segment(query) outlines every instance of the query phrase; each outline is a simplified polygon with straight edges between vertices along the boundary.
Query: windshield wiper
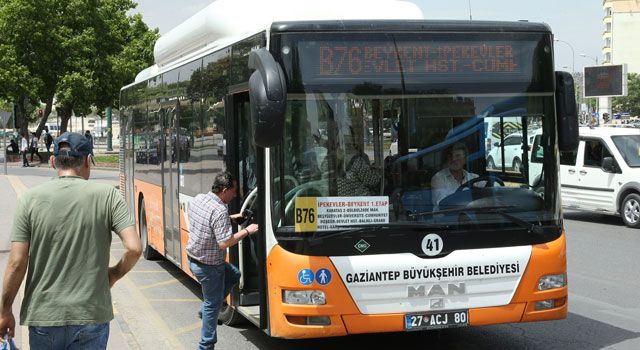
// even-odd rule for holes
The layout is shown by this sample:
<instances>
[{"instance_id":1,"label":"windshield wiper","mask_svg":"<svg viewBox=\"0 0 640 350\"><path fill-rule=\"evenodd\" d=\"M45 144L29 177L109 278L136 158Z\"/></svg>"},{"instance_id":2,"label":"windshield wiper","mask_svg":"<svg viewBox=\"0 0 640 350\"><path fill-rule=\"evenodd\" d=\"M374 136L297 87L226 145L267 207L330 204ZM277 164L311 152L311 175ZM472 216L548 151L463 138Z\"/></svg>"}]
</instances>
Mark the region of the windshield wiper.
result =
<instances>
[{"instance_id":1,"label":"windshield wiper","mask_svg":"<svg viewBox=\"0 0 640 350\"><path fill-rule=\"evenodd\" d=\"M444 209L435 211L431 211L409 214L408 216L414 217L417 216L434 215L441 214L456 213L468 211L478 211L478 209L487 210L496 210L501 209L515 208L518 206L508 205L502 205L498 206L474 207L466 207L460 208Z\"/></svg>"},{"instance_id":2,"label":"windshield wiper","mask_svg":"<svg viewBox=\"0 0 640 350\"><path fill-rule=\"evenodd\" d=\"M541 224L536 224L529 222L509 213L505 212L505 209L513 208L517 208L517 206L511 205L504 205L502 206L474 207L469 207L450 209L445 209L432 212L413 214L414 216L423 215L432 215L453 213L466 212L481 213L498 214L525 229L530 233L533 233L541 237L545 237L546 234L545 229L548 227Z\"/></svg>"},{"instance_id":3,"label":"windshield wiper","mask_svg":"<svg viewBox=\"0 0 640 350\"><path fill-rule=\"evenodd\" d=\"M449 225L415 222L417 223L399 223L374 224L359 224L335 227L336 231L323 234L325 231L316 231L310 239L312 241L321 240L328 238L355 233L370 232L380 231L381 229L390 228L415 228L438 229L446 229L451 227Z\"/></svg>"}]
</instances>

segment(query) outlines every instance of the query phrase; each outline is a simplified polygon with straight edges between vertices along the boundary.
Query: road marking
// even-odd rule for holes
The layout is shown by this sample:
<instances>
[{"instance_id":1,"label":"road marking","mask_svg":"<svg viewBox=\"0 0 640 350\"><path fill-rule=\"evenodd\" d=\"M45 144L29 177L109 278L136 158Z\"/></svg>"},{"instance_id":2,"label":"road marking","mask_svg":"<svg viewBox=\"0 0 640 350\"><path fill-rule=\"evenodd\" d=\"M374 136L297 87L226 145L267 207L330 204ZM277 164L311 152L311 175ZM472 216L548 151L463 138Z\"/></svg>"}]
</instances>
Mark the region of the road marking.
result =
<instances>
[{"instance_id":1,"label":"road marking","mask_svg":"<svg viewBox=\"0 0 640 350\"><path fill-rule=\"evenodd\" d=\"M175 335L180 335L186 333L188 333L194 330L199 329L201 328L202 324L201 322L197 322L183 327L177 328L174 332Z\"/></svg>"},{"instance_id":2,"label":"road marking","mask_svg":"<svg viewBox=\"0 0 640 350\"><path fill-rule=\"evenodd\" d=\"M120 306L119 311L122 321L130 331L135 336L137 343L147 346L170 349L183 349L184 347L173 334L173 332L164 321L157 313L142 292L126 274L123 278L118 281L112 290L112 296L114 300ZM113 265L117 263L116 258L112 255L110 259L110 264ZM125 320L129 320L139 321L130 323Z\"/></svg>"},{"instance_id":3,"label":"road marking","mask_svg":"<svg viewBox=\"0 0 640 350\"><path fill-rule=\"evenodd\" d=\"M6 175L7 178L17 197L19 197L27 191L27 188L17 176L13 175ZM29 339L28 334L28 326L20 326L21 332L21 345L23 349L29 349L30 347ZM19 291L20 300L23 301L24 299L24 288L26 280L27 279L23 279Z\"/></svg>"},{"instance_id":4,"label":"road marking","mask_svg":"<svg viewBox=\"0 0 640 350\"><path fill-rule=\"evenodd\" d=\"M140 287L139 286L139 290L144 290L157 287L160 286L162 286L174 284L181 282L185 280L185 278L174 278L169 280L144 286Z\"/></svg>"},{"instance_id":5,"label":"road marking","mask_svg":"<svg viewBox=\"0 0 640 350\"><path fill-rule=\"evenodd\" d=\"M13 189L18 197L19 197L25 192L28 190L27 188L17 176L13 175L7 175L7 179L8 179Z\"/></svg>"},{"instance_id":6,"label":"road marking","mask_svg":"<svg viewBox=\"0 0 640 350\"><path fill-rule=\"evenodd\" d=\"M128 273L161 273L165 273L168 271L164 270L132 270Z\"/></svg>"},{"instance_id":7,"label":"road marking","mask_svg":"<svg viewBox=\"0 0 640 350\"><path fill-rule=\"evenodd\" d=\"M197 298L185 298L167 299L157 298L155 299L148 299L149 301L154 302L196 302L201 303L202 301L201 299Z\"/></svg>"}]
</instances>

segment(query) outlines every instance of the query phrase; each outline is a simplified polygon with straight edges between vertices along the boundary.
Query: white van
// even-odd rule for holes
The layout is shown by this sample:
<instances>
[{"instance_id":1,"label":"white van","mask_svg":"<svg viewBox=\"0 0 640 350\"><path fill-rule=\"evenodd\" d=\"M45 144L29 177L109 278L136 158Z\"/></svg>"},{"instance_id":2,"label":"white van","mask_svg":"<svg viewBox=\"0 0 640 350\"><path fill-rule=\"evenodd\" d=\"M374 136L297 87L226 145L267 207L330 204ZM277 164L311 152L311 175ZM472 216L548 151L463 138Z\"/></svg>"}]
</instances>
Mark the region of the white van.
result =
<instances>
[{"instance_id":1,"label":"white van","mask_svg":"<svg viewBox=\"0 0 640 350\"><path fill-rule=\"evenodd\" d=\"M48 128L50 135L55 138L58 136L59 136L59 126L56 124L50 124L48 123L44 125Z\"/></svg>"},{"instance_id":2,"label":"white van","mask_svg":"<svg viewBox=\"0 0 640 350\"><path fill-rule=\"evenodd\" d=\"M593 128L583 127L579 129L580 141L578 149L574 152L562 152L560 161L562 202L564 207L569 208L617 215L621 216L624 223L629 227L640 228L640 129L630 128L597 127Z\"/></svg>"}]
</instances>

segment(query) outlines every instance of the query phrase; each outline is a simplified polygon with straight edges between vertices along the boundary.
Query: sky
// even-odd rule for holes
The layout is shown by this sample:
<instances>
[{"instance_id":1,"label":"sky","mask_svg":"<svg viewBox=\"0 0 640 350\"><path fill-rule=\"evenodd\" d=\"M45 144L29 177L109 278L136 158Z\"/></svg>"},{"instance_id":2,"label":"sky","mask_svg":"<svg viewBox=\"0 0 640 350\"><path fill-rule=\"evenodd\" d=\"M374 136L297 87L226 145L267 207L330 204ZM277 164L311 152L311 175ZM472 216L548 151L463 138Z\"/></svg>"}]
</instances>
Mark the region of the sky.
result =
<instances>
[{"instance_id":1,"label":"sky","mask_svg":"<svg viewBox=\"0 0 640 350\"><path fill-rule=\"evenodd\" d=\"M551 28L556 39L561 40L555 43L555 60L556 70L571 71L575 66L575 71L582 71L584 66L594 65L594 57L603 62L601 51L604 44L602 37L603 28L602 21L603 15L602 0L539 0L533 1L509 0L412 0L422 9L425 19L445 19L468 20L471 14L472 20L504 20L508 21L525 20L547 23ZM214 1L212 0L136 0L138 6L133 12L140 12L150 28L159 28L162 35ZM582 53L593 58L581 57ZM301 3L310 0L300 0Z\"/></svg>"}]
</instances>

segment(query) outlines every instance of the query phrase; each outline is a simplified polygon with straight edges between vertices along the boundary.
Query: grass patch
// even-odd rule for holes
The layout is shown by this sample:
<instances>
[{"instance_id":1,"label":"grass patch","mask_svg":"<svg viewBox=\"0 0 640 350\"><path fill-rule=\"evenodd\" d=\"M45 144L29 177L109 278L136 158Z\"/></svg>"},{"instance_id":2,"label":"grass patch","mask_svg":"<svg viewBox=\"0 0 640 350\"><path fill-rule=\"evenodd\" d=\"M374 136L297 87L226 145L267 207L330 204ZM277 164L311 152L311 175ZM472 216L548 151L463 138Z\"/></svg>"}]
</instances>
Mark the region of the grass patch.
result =
<instances>
[{"instance_id":1,"label":"grass patch","mask_svg":"<svg viewBox=\"0 0 640 350\"><path fill-rule=\"evenodd\" d=\"M96 163L111 163L115 164L119 163L119 155L115 154L117 155L96 155L94 158Z\"/></svg>"}]
</instances>

